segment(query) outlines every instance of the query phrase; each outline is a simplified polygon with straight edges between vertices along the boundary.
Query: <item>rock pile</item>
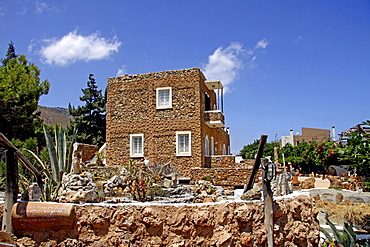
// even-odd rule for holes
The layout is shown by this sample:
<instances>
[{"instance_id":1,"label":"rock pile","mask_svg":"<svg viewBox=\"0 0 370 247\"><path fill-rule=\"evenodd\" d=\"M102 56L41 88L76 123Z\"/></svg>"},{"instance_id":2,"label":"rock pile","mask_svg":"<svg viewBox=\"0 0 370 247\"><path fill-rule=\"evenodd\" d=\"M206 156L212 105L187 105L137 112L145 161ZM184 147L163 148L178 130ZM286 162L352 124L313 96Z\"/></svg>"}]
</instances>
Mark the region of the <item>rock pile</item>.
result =
<instances>
[{"instance_id":1,"label":"rock pile","mask_svg":"<svg viewBox=\"0 0 370 247\"><path fill-rule=\"evenodd\" d=\"M362 191L363 189L362 182L361 178L354 175L346 176L340 176L342 177L329 175L328 174L327 178L330 182L330 187L345 189L353 191Z\"/></svg>"},{"instance_id":2,"label":"rock pile","mask_svg":"<svg viewBox=\"0 0 370 247\"><path fill-rule=\"evenodd\" d=\"M85 172L78 174L63 174L62 182L59 191L59 202L70 203L91 202L95 202L98 198L98 191L96 186L93 182L91 173Z\"/></svg>"},{"instance_id":3,"label":"rock pile","mask_svg":"<svg viewBox=\"0 0 370 247\"><path fill-rule=\"evenodd\" d=\"M194 195L196 195L193 202L196 203L217 202L223 200L227 199L224 195L224 190L222 187L218 186L213 186L211 182L204 180L198 180L194 186L189 188L196 194Z\"/></svg>"}]
</instances>

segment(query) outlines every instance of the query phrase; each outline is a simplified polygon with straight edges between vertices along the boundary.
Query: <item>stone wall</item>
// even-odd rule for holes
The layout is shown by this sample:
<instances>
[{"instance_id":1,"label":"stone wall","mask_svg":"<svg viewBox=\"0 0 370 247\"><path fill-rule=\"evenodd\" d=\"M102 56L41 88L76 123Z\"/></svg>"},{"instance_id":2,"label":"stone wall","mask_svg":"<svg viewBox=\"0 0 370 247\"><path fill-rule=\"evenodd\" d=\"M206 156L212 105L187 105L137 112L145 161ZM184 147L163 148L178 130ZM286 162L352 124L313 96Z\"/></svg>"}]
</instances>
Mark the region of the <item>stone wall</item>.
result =
<instances>
[{"instance_id":1,"label":"stone wall","mask_svg":"<svg viewBox=\"0 0 370 247\"><path fill-rule=\"evenodd\" d=\"M206 177L211 177L213 185L226 186L241 186L245 185L250 175L252 170L250 169L223 168L192 168L192 177L191 184L198 180L202 180Z\"/></svg>"},{"instance_id":2,"label":"stone wall","mask_svg":"<svg viewBox=\"0 0 370 247\"><path fill-rule=\"evenodd\" d=\"M178 205L147 206L133 205L116 205L106 206L84 205L76 205L76 223L74 229L67 229L56 231L38 231L34 229L16 234L18 237L17 244L24 244L46 246L73 246L206 246L264 246L266 242L266 231L264 224L263 202L249 202L178 206ZM311 196L300 196L296 198L274 201L274 246L318 246L319 236L319 224L316 217L318 212Z\"/></svg>"},{"instance_id":3,"label":"stone wall","mask_svg":"<svg viewBox=\"0 0 370 247\"><path fill-rule=\"evenodd\" d=\"M208 89L204 83L205 77L199 68L187 69L135 75L128 75L108 79L107 100L107 165L114 166L127 164L130 158L130 134L144 134L144 156L149 159L152 164L164 164L170 161L181 171L181 176L189 177L191 167L204 167L205 153L205 135L208 134L213 136L217 145L215 149L215 154L222 154L221 146L225 144L229 148L229 135L223 130L206 126L204 117L205 101L205 92L210 96L211 105L216 105L216 96L214 91ZM176 131L191 131L191 156L176 156ZM156 88L172 87L172 108L166 109L156 109ZM140 160L144 157L134 158Z\"/></svg>"},{"instance_id":4,"label":"stone wall","mask_svg":"<svg viewBox=\"0 0 370 247\"><path fill-rule=\"evenodd\" d=\"M73 146L73 152L72 156L75 158L77 158L79 162L85 163L87 161L92 159L95 155L95 153L99 151L99 147L95 145L86 144L78 143L74 143Z\"/></svg>"}]
</instances>

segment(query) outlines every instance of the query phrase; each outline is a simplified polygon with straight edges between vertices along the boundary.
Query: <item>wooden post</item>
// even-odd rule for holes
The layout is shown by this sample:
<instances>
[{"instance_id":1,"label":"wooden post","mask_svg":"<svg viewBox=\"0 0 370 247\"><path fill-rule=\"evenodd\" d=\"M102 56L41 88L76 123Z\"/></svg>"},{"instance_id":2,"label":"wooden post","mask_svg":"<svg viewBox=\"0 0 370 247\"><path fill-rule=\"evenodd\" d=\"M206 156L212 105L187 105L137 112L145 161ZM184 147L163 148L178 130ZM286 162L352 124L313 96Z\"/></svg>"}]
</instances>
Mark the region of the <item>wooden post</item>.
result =
<instances>
[{"instance_id":1,"label":"wooden post","mask_svg":"<svg viewBox=\"0 0 370 247\"><path fill-rule=\"evenodd\" d=\"M268 135L261 135L261 137L258 149L257 155L255 159L255 161L251 174L247 183L244 189L244 193L253 188L255 177L259 168L260 163L264 150L264 149Z\"/></svg>"},{"instance_id":2,"label":"wooden post","mask_svg":"<svg viewBox=\"0 0 370 247\"><path fill-rule=\"evenodd\" d=\"M8 149L6 152L6 179L5 192L4 215L3 213L2 231L13 232L13 229L11 219L11 213L13 205L17 202L18 194L19 190L18 183L18 154L17 150L13 149Z\"/></svg>"},{"instance_id":3,"label":"wooden post","mask_svg":"<svg viewBox=\"0 0 370 247\"><path fill-rule=\"evenodd\" d=\"M261 158L262 166L262 184L263 188L264 208L264 217L265 215L264 221L265 229L266 227L267 242L266 246L271 247L273 246L273 193L271 189L271 185L270 181L265 180L266 175L265 172L265 166L268 161L268 159L264 158L262 160Z\"/></svg>"}]
</instances>

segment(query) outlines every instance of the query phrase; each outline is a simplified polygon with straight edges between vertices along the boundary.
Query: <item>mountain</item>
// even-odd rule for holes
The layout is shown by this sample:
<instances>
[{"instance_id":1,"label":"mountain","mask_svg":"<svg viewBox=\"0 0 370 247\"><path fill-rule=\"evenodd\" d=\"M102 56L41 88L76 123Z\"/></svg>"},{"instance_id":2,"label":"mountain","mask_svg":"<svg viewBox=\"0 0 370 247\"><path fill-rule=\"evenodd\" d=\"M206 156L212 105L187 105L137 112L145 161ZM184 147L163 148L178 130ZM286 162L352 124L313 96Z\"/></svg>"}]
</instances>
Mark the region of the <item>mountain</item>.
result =
<instances>
[{"instance_id":1,"label":"mountain","mask_svg":"<svg viewBox=\"0 0 370 247\"><path fill-rule=\"evenodd\" d=\"M66 128L67 126L73 118L69 113L67 108L56 107L52 107L38 106L38 111L42 112L41 113L40 116L43 120L46 125L54 126L56 123L60 123L63 128Z\"/></svg>"}]
</instances>

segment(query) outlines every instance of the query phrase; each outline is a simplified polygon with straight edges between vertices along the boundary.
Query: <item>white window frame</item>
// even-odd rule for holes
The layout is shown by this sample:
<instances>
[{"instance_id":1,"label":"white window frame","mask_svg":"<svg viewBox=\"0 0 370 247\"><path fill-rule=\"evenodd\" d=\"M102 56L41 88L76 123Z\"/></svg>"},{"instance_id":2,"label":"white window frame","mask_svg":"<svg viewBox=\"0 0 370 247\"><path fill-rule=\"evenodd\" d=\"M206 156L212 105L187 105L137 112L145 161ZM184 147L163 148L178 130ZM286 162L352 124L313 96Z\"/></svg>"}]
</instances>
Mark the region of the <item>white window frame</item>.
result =
<instances>
[{"instance_id":1,"label":"white window frame","mask_svg":"<svg viewBox=\"0 0 370 247\"><path fill-rule=\"evenodd\" d=\"M176 132L176 156L191 156L191 147L192 149L191 140L191 131L184 131L180 132ZM187 135L189 139L188 140L188 150L186 151L181 150L180 143L180 138L181 136L185 136Z\"/></svg>"},{"instance_id":2,"label":"white window frame","mask_svg":"<svg viewBox=\"0 0 370 247\"><path fill-rule=\"evenodd\" d=\"M160 88L157 88L156 91L156 109L171 109L172 107L172 88L170 87L164 87ZM168 91L169 93L169 98L167 104L163 105L160 104L160 92L162 92L163 91Z\"/></svg>"},{"instance_id":3,"label":"white window frame","mask_svg":"<svg viewBox=\"0 0 370 247\"><path fill-rule=\"evenodd\" d=\"M130 134L130 157L144 157L144 134ZM134 152L134 139L137 138L141 138L141 150L138 151L140 152Z\"/></svg>"}]
</instances>

